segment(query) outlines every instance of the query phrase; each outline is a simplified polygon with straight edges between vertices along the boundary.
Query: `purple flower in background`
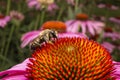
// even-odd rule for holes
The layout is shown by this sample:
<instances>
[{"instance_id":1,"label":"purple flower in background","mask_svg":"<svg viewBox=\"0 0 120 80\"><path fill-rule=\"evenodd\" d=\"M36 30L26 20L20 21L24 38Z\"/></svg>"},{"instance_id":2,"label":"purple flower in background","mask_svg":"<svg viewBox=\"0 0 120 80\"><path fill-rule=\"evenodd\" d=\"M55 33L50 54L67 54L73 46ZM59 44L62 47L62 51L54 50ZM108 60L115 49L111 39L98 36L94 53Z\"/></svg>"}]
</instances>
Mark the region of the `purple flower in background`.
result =
<instances>
[{"instance_id":1,"label":"purple flower in background","mask_svg":"<svg viewBox=\"0 0 120 80\"><path fill-rule=\"evenodd\" d=\"M53 3L49 5L47 9L47 11L51 12L60 8L54 3Z\"/></svg>"},{"instance_id":2,"label":"purple flower in background","mask_svg":"<svg viewBox=\"0 0 120 80\"><path fill-rule=\"evenodd\" d=\"M120 33L114 32L104 32L103 37L106 38L110 38L114 41L115 40L120 39Z\"/></svg>"},{"instance_id":3,"label":"purple flower in background","mask_svg":"<svg viewBox=\"0 0 120 80\"><path fill-rule=\"evenodd\" d=\"M103 29L105 25L103 22L91 20L88 20L88 16L85 14L79 14L76 16L76 20L70 20L65 22L67 26L67 32L73 32L74 33L79 32L80 28L82 29L82 33L87 33L88 31L91 35L100 34Z\"/></svg>"},{"instance_id":4,"label":"purple flower in background","mask_svg":"<svg viewBox=\"0 0 120 80\"><path fill-rule=\"evenodd\" d=\"M108 42L103 42L101 45L105 47L111 54L112 52L116 47L116 46Z\"/></svg>"},{"instance_id":5,"label":"purple flower in background","mask_svg":"<svg viewBox=\"0 0 120 80\"><path fill-rule=\"evenodd\" d=\"M120 24L120 17L113 17L109 18L110 21L115 23Z\"/></svg>"},{"instance_id":6,"label":"purple flower in background","mask_svg":"<svg viewBox=\"0 0 120 80\"><path fill-rule=\"evenodd\" d=\"M112 10L116 10L120 9L116 6L111 4L101 4L103 3L97 5L99 6L97 7L102 8L108 8Z\"/></svg>"},{"instance_id":7,"label":"purple flower in background","mask_svg":"<svg viewBox=\"0 0 120 80\"><path fill-rule=\"evenodd\" d=\"M10 11L10 16L11 18L16 20L21 21L24 19L24 15L21 13L14 10Z\"/></svg>"},{"instance_id":8,"label":"purple flower in background","mask_svg":"<svg viewBox=\"0 0 120 80\"><path fill-rule=\"evenodd\" d=\"M75 5L75 0L67 0L67 3L73 5Z\"/></svg>"},{"instance_id":9,"label":"purple flower in background","mask_svg":"<svg viewBox=\"0 0 120 80\"><path fill-rule=\"evenodd\" d=\"M49 11L51 11L55 9L58 9L58 7L54 2L54 0L27 0L28 7L31 8L35 7L37 10L42 10L40 9L45 8Z\"/></svg>"},{"instance_id":10,"label":"purple flower in background","mask_svg":"<svg viewBox=\"0 0 120 80\"><path fill-rule=\"evenodd\" d=\"M0 14L0 27L4 28L10 20L10 16L4 16Z\"/></svg>"}]
</instances>

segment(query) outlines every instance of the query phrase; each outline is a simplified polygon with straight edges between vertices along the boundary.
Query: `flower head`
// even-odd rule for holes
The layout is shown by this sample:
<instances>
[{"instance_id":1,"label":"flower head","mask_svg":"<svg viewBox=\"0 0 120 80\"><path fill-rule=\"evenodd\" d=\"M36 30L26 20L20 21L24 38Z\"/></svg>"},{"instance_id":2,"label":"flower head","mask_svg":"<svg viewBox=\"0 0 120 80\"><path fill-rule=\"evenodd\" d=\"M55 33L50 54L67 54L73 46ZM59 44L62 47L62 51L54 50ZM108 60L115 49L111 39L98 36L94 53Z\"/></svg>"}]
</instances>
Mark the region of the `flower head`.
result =
<instances>
[{"instance_id":1,"label":"flower head","mask_svg":"<svg viewBox=\"0 0 120 80\"><path fill-rule=\"evenodd\" d=\"M113 79L118 80L120 79L120 66L119 62L112 61L111 57L109 53L105 48L101 46L97 43L91 40L85 39L79 37L71 36L73 37L68 37L60 38L53 43L54 44L47 43L40 48L37 48L33 54L32 58L26 60L20 64L19 64L15 66L10 69L0 72L0 79L4 80L11 79L19 80L20 79L25 80L29 80L33 79L37 80L44 79L72 79L72 80L76 79L80 79L99 80L97 79L104 80L108 80L106 79L115 80Z\"/></svg>"},{"instance_id":2,"label":"flower head","mask_svg":"<svg viewBox=\"0 0 120 80\"><path fill-rule=\"evenodd\" d=\"M114 69L113 66L112 62L111 57L108 51L97 43L93 41L87 39L77 38L75 37L71 38L65 37L67 38L61 38L54 42L56 43L52 44L47 44L41 48L36 49L34 53L33 54L33 58L35 59L30 59L31 63L27 65L29 66L28 70L28 73L31 73L27 76L30 78L38 80L41 79L68 79L66 80L73 79L92 79L92 80L96 79L105 80L115 78L112 76L111 75Z\"/></svg>"},{"instance_id":3,"label":"flower head","mask_svg":"<svg viewBox=\"0 0 120 80\"><path fill-rule=\"evenodd\" d=\"M10 16L11 18L16 20L21 21L24 19L24 15L21 13L13 10L13 11L10 12Z\"/></svg>"},{"instance_id":4,"label":"flower head","mask_svg":"<svg viewBox=\"0 0 120 80\"><path fill-rule=\"evenodd\" d=\"M103 22L91 20L88 20L88 15L84 14L77 14L76 16L76 20L72 20L66 21L67 28L67 32L73 32L74 33L79 32L80 28L82 29L82 33L87 33L88 31L91 35L100 34L103 29L103 28L105 24Z\"/></svg>"},{"instance_id":5,"label":"flower head","mask_svg":"<svg viewBox=\"0 0 120 80\"><path fill-rule=\"evenodd\" d=\"M58 9L58 7L54 2L54 0L27 0L28 7L31 8L35 7L36 9L40 9L47 8L48 11L51 11L53 9ZM54 6L53 7L53 5L54 5Z\"/></svg>"},{"instance_id":6,"label":"flower head","mask_svg":"<svg viewBox=\"0 0 120 80\"><path fill-rule=\"evenodd\" d=\"M66 0L68 4L75 5L75 0Z\"/></svg>"},{"instance_id":7,"label":"flower head","mask_svg":"<svg viewBox=\"0 0 120 80\"><path fill-rule=\"evenodd\" d=\"M48 21L46 22L42 25L41 30L44 29L42 30L47 29L53 29L58 31L59 32L65 32L66 30L66 26L64 22L60 21Z\"/></svg>"},{"instance_id":8,"label":"flower head","mask_svg":"<svg viewBox=\"0 0 120 80\"><path fill-rule=\"evenodd\" d=\"M10 16L5 16L0 14L0 27L4 28L10 20Z\"/></svg>"}]
</instances>

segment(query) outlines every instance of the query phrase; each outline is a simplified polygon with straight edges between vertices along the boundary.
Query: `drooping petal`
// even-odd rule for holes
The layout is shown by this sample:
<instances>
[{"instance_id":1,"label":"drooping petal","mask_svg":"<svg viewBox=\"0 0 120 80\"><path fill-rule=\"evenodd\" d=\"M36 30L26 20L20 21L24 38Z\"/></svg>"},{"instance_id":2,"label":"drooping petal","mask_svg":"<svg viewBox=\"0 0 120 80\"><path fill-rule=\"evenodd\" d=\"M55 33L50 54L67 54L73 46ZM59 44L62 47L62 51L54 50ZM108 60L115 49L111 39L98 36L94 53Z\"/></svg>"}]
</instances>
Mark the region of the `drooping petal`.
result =
<instances>
[{"instance_id":1,"label":"drooping petal","mask_svg":"<svg viewBox=\"0 0 120 80\"><path fill-rule=\"evenodd\" d=\"M89 38L83 33L73 33L67 32L69 33L60 33L58 34L58 38L71 37L71 38L74 37L85 38Z\"/></svg>"},{"instance_id":2,"label":"drooping petal","mask_svg":"<svg viewBox=\"0 0 120 80\"><path fill-rule=\"evenodd\" d=\"M114 50L115 46L108 42L103 42L102 44L110 53Z\"/></svg>"},{"instance_id":3,"label":"drooping petal","mask_svg":"<svg viewBox=\"0 0 120 80\"><path fill-rule=\"evenodd\" d=\"M29 73L25 70L28 68L27 64L32 62L29 61L30 58L27 59L21 63L16 65L9 69L4 71L0 72L0 80L30 80L25 76Z\"/></svg>"},{"instance_id":4,"label":"drooping petal","mask_svg":"<svg viewBox=\"0 0 120 80\"><path fill-rule=\"evenodd\" d=\"M95 31L92 24L94 23L90 21L87 21L87 27L89 31L92 35L95 35Z\"/></svg>"},{"instance_id":5,"label":"drooping petal","mask_svg":"<svg viewBox=\"0 0 120 80\"><path fill-rule=\"evenodd\" d=\"M37 37L39 35L40 31L31 31L27 33L26 33L22 36L21 41L22 41L21 48L23 48L27 45L28 45L30 41L31 41Z\"/></svg>"},{"instance_id":6,"label":"drooping petal","mask_svg":"<svg viewBox=\"0 0 120 80\"><path fill-rule=\"evenodd\" d=\"M95 28L96 33L100 34L103 29L105 26L105 24L101 22L98 22L94 21L93 25L92 23L94 30Z\"/></svg>"},{"instance_id":7,"label":"drooping petal","mask_svg":"<svg viewBox=\"0 0 120 80\"><path fill-rule=\"evenodd\" d=\"M120 24L120 19L114 18L116 17L111 17L109 20L112 22L119 24Z\"/></svg>"}]
</instances>

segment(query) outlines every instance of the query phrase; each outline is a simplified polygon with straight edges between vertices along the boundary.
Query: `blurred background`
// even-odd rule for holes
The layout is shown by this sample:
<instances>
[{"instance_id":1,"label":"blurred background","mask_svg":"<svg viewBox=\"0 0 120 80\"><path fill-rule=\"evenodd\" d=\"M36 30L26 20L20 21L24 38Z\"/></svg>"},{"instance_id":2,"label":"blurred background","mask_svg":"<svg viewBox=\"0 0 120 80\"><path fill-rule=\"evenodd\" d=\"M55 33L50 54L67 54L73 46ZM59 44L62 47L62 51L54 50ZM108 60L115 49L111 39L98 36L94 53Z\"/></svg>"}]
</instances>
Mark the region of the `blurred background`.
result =
<instances>
[{"instance_id":1,"label":"blurred background","mask_svg":"<svg viewBox=\"0 0 120 80\"><path fill-rule=\"evenodd\" d=\"M96 41L105 47L110 53L114 61L120 61L120 0L45 0L47 1L41 0L0 0L0 71L7 69L14 65L19 63L26 59L26 58L31 57L32 52L30 50L28 45L23 47L21 47L21 43L22 43L21 39L24 34L31 31L38 30L39 30L43 23L47 21L61 21L65 23L67 27L66 33L67 32L69 32L78 33L78 32L86 34L88 38ZM75 28L74 32L72 30Z\"/></svg>"}]
</instances>

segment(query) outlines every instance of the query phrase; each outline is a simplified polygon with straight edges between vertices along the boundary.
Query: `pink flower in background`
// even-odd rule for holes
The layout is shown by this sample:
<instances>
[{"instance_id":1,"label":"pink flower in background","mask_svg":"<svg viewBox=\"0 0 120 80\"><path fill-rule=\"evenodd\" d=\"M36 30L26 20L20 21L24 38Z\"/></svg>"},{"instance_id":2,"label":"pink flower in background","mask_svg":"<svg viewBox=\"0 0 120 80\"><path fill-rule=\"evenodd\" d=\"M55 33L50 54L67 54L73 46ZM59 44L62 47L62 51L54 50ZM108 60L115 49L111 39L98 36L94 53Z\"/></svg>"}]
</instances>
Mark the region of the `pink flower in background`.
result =
<instances>
[{"instance_id":1,"label":"pink flower in background","mask_svg":"<svg viewBox=\"0 0 120 80\"><path fill-rule=\"evenodd\" d=\"M24 15L21 13L17 11L13 10L11 11L10 12L10 16L11 18L16 20L21 21L24 19Z\"/></svg>"},{"instance_id":2,"label":"pink flower in background","mask_svg":"<svg viewBox=\"0 0 120 80\"><path fill-rule=\"evenodd\" d=\"M113 41L116 40L120 39L120 33L114 32L104 32L103 37L106 38L111 38Z\"/></svg>"},{"instance_id":3,"label":"pink flower in background","mask_svg":"<svg viewBox=\"0 0 120 80\"><path fill-rule=\"evenodd\" d=\"M40 8L40 4L36 1L38 0L27 0L27 4L29 8L31 8L36 7L34 8L38 9Z\"/></svg>"},{"instance_id":4,"label":"pink flower in background","mask_svg":"<svg viewBox=\"0 0 120 80\"><path fill-rule=\"evenodd\" d=\"M116 6L111 4L101 4L103 3L97 5L99 6L97 7L102 8L108 8L112 10L118 10L120 8Z\"/></svg>"},{"instance_id":5,"label":"pink flower in background","mask_svg":"<svg viewBox=\"0 0 120 80\"><path fill-rule=\"evenodd\" d=\"M75 5L75 0L67 0L67 3L70 4Z\"/></svg>"},{"instance_id":6,"label":"pink flower in background","mask_svg":"<svg viewBox=\"0 0 120 80\"><path fill-rule=\"evenodd\" d=\"M105 25L103 22L91 20L88 20L88 16L85 14L79 14L76 16L76 20L70 20L65 22L67 26L67 32L73 32L74 33L79 32L80 28L82 29L82 33L87 33L88 31L91 35L100 34L103 29Z\"/></svg>"},{"instance_id":7,"label":"pink flower in background","mask_svg":"<svg viewBox=\"0 0 120 80\"><path fill-rule=\"evenodd\" d=\"M0 14L0 27L4 28L10 20L10 16L4 16Z\"/></svg>"},{"instance_id":8,"label":"pink flower in background","mask_svg":"<svg viewBox=\"0 0 120 80\"><path fill-rule=\"evenodd\" d=\"M101 45L105 47L111 54L112 52L116 47L116 46L108 42L103 42Z\"/></svg>"},{"instance_id":9,"label":"pink flower in background","mask_svg":"<svg viewBox=\"0 0 120 80\"><path fill-rule=\"evenodd\" d=\"M37 37L41 31L31 31L26 33L22 36L21 41L22 41L21 45L21 48L23 48L28 45L31 41ZM86 38L88 37L84 34L80 33L74 34L76 33L59 33L58 36L58 38L65 37L72 37L73 36L82 38Z\"/></svg>"},{"instance_id":10,"label":"pink flower in background","mask_svg":"<svg viewBox=\"0 0 120 80\"><path fill-rule=\"evenodd\" d=\"M109 18L110 21L115 23L120 24L120 17L113 17Z\"/></svg>"},{"instance_id":11,"label":"pink flower in background","mask_svg":"<svg viewBox=\"0 0 120 80\"><path fill-rule=\"evenodd\" d=\"M49 0L51 1L47 0L48 1L40 0L27 0L28 7L31 8L35 7L37 10L41 10L43 8L47 8L48 11L52 11L53 10L58 9L58 7L54 2L54 0Z\"/></svg>"},{"instance_id":12,"label":"pink flower in background","mask_svg":"<svg viewBox=\"0 0 120 80\"><path fill-rule=\"evenodd\" d=\"M53 3L49 5L47 9L47 11L51 12L60 8L54 3Z\"/></svg>"}]
</instances>

